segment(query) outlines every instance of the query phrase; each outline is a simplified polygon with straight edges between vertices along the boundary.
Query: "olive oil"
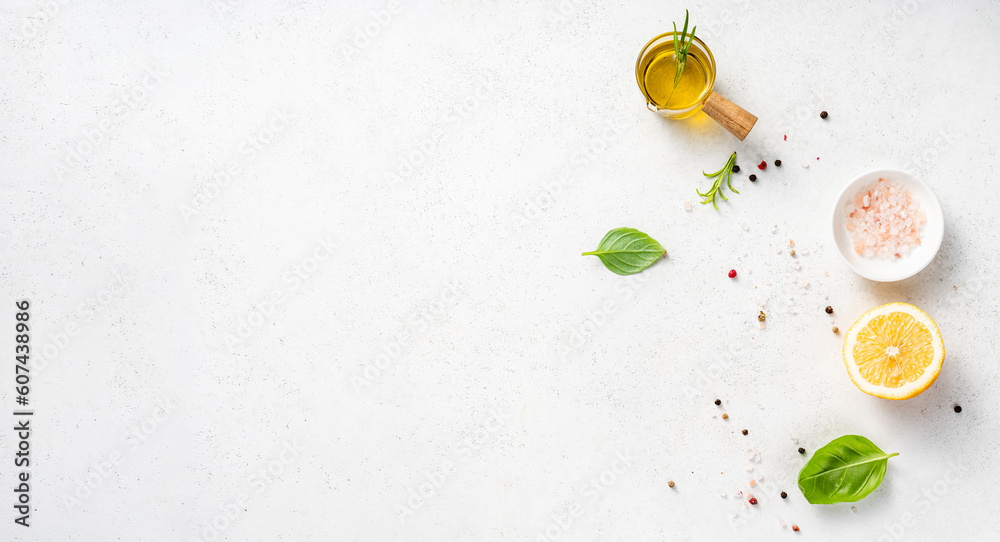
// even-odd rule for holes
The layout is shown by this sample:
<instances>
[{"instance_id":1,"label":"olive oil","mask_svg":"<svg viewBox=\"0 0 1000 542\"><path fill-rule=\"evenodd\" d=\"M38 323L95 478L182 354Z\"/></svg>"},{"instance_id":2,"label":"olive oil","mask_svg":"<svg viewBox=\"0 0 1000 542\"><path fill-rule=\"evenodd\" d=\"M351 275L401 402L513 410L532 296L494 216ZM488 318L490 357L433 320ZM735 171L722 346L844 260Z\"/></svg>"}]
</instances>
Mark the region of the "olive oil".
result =
<instances>
[{"instance_id":1,"label":"olive oil","mask_svg":"<svg viewBox=\"0 0 1000 542\"><path fill-rule=\"evenodd\" d=\"M705 115L699 119L710 118L718 123L741 141L745 139L757 121L757 117L712 90L716 79L716 63L711 51L702 40L694 35L695 29L688 35L686 23L683 30L665 33L654 37L641 50L635 64L635 75L637 83L645 99L647 109L667 119L684 119L703 111ZM677 48L682 52L686 51L685 63L680 76L676 77L675 40Z\"/></svg>"},{"instance_id":2,"label":"olive oil","mask_svg":"<svg viewBox=\"0 0 1000 542\"><path fill-rule=\"evenodd\" d=\"M641 61L640 69L642 76L642 82L650 102L659 109L684 110L697 105L706 98L711 87L712 75L710 71L709 64L699 51L693 49L688 53L686 66L676 87L674 85L676 69L676 60L672 41L664 41L646 53Z\"/></svg>"}]
</instances>

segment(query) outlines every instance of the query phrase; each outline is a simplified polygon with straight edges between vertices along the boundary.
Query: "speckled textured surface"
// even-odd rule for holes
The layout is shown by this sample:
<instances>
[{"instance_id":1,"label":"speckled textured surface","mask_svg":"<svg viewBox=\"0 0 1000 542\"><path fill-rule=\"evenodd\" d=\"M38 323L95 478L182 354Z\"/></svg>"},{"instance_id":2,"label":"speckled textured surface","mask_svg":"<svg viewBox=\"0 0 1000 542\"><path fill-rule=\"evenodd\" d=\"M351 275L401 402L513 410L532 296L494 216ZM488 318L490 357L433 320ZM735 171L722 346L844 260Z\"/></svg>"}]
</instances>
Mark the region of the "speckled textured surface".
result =
<instances>
[{"instance_id":1,"label":"speckled textured surface","mask_svg":"<svg viewBox=\"0 0 1000 542\"><path fill-rule=\"evenodd\" d=\"M915 0L830 8L810 2L610 3L565 0L535 3L175 2L155 7L105 2L18 2L0 7L0 149L3 342L13 353L13 299L31 299L34 344L33 527L18 527L5 504L0 539L53 541L278 540L986 540L1000 509L996 499L998 266L996 158L1000 45L996 2L970 1L956 7ZM828 231L830 205L845 182L876 166L904 168L933 185L944 207L947 234L937 260L913 279L889 285L865 281L840 263ZM841 331L866 309L890 301L914 302L939 321L948 353L939 381L919 398L896 404L863 395L852 385L840 361ZM687 8L720 65L716 90L761 118L743 144L704 118L672 123L646 112L632 72L638 50ZM856 505L808 506L794 484L806 456L834 436L864 434L885 450L898 452L880 489ZM616 226L635 226L664 244L669 256L641 274L623 279L581 255ZM717 212L698 204L695 192L734 149L739 153L736 195ZM13 410L11 359L0 377L0 413ZM14 437L0 431L0 463L10 464ZM13 472L4 468L0 503L12 502ZM753 478L758 505L746 509L739 495ZM758 172L753 163L783 161ZM762 303L768 326L757 326Z\"/></svg>"}]
</instances>

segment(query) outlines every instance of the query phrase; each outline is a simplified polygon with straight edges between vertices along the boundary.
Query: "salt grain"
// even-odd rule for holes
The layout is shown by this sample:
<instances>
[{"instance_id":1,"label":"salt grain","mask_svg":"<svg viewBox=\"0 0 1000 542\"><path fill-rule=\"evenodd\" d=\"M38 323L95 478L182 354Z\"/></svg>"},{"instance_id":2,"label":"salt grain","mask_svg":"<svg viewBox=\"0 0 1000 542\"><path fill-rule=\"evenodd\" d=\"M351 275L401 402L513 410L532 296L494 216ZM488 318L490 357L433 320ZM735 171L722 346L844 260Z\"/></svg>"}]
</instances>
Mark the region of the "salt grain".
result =
<instances>
[{"instance_id":1,"label":"salt grain","mask_svg":"<svg viewBox=\"0 0 1000 542\"><path fill-rule=\"evenodd\" d=\"M855 195L853 202L845 205L846 228L849 232L855 253L867 257L877 257L900 258L908 254L911 248L921 245L920 230L927 217L919 210L919 203L901 183L880 178Z\"/></svg>"},{"instance_id":2,"label":"salt grain","mask_svg":"<svg viewBox=\"0 0 1000 542\"><path fill-rule=\"evenodd\" d=\"M692 205L689 201L685 200L683 203L683 207L685 211L691 211L692 209Z\"/></svg>"}]
</instances>

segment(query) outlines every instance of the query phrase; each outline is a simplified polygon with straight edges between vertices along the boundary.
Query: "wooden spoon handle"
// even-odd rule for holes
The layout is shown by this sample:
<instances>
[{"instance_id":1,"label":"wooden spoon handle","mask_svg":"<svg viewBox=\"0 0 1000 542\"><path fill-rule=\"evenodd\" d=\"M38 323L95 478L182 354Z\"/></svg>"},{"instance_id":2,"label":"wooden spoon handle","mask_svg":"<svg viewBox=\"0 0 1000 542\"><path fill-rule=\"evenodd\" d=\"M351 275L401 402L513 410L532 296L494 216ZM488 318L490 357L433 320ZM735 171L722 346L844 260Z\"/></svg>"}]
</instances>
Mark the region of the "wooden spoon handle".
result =
<instances>
[{"instance_id":1,"label":"wooden spoon handle","mask_svg":"<svg viewBox=\"0 0 1000 542\"><path fill-rule=\"evenodd\" d=\"M754 126L758 118L714 91L713 91L702 108L705 113L739 139L743 141Z\"/></svg>"}]
</instances>

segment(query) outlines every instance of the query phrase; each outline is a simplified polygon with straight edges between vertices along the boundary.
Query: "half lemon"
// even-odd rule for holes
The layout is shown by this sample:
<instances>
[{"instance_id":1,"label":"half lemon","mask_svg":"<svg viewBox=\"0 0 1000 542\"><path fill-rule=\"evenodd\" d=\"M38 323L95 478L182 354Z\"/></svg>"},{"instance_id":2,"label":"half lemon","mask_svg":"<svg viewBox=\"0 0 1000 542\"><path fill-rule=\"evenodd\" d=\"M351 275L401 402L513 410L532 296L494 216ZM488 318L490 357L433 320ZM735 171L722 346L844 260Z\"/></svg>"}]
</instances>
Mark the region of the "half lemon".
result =
<instances>
[{"instance_id":1,"label":"half lemon","mask_svg":"<svg viewBox=\"0 0 1000 542\"><path fill-rule=\"evenodd\" d=\"M930 316L916 306L906 303L897 302L875 307L867 312L853 324L846 334L843 349L843 358L850 378L861 391L877 397L896 400L907 399L917 396L933 384L940 372L945 355L943 340L938 326Z\"/></svg>"}]
</instances>

